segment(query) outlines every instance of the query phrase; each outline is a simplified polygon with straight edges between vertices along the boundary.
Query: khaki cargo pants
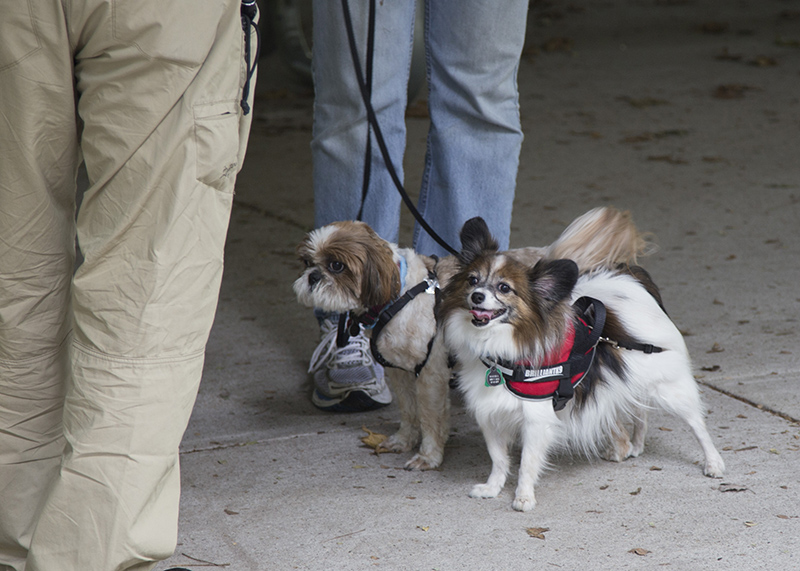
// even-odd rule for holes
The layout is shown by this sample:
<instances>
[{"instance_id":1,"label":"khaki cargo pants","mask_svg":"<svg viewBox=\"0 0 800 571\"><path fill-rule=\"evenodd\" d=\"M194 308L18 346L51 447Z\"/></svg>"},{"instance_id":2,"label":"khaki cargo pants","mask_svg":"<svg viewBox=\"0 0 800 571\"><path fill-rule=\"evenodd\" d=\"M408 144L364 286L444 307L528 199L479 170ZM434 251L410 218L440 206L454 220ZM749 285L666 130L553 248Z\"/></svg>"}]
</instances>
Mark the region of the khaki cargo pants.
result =
<instances>
[{"instance_id":1,"label":"khaki cargo pants","mask_svg":"<svg viewBox=\"0 0 800 571\"><path fill-rule=\"evenodd\" d=\"M179 493L178 445L185 431L200 381L206 343L215 312L223 266L223 251L236 175L242 163L251 114L243 117L239 104L245 77L244 44L239 0L0 0L0 570L37 571L145 570L172 554L176 543ZM75 220L76 172L83 158L91 183ZM85 259L73 274L76 236Z\"/></svg>"}]
</instances>

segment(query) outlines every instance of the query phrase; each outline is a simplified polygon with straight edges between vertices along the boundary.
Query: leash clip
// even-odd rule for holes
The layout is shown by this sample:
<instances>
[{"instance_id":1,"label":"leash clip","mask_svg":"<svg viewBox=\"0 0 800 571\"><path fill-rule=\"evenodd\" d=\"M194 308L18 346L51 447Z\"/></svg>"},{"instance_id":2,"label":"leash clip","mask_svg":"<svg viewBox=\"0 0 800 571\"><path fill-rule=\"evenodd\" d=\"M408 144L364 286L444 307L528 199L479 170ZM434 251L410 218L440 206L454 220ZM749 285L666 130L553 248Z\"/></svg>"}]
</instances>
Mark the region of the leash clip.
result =
<instances>
[{"instance_id":1,"label":"leash clip","mask_svg":"<svg viewBox=\"0 0 800 571\"><path fill-rule=\"evenodd\" d=\"M618 342L614 340L604 337L600 336L599 341L604 342L610 344L613 348L617 349L621 348Z\"/></svg>"}]
</instances>

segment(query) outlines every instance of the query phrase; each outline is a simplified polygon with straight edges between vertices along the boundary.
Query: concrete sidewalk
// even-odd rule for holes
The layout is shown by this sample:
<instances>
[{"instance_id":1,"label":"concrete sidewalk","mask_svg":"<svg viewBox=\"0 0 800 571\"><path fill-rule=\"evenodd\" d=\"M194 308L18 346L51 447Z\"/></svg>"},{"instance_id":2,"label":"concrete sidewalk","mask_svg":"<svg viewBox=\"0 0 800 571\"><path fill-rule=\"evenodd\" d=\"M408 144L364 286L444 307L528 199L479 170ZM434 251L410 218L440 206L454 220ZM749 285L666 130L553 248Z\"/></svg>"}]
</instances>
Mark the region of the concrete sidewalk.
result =
<instances>
[{"instance_id":1,"label":"concrete sidewalk","mask_svg":"<svg viewBox=\"0 0 800 571\"><path fill-rule=\"evenodd\" d=\"M331 415L312 407L306 368L319 334L312 314L296 303L290 285L301 270L293 249L313 223L310 149L312 92L286 74L274 56L262 60L256 117L246 164L239 179L227 250L227 265L217 318L208 349L204 381L182 447L183 489L179 544L174 557L156 567L221 568L233 570L458 569L800 569L800 402L798 333L800 329L800 158L800 4L791 1L665 0L556 0L531 11L527 46L519 74L524 140L512 232L512 246L548 244L577 215L605 203L630 210L639 228L652 233L660 249L642 262L661 287L665 305L685 335L709 412L707 425L728 467L724 480L703 477L700 450L687 427L668 415L653 413L644 455L620 464L558 457L537 488L538 507L526 515L510 510L515 476L496 500L476 500L466 496L473 484L486 480L491 465L480 432L453 392L452 433L440 471L404 472L405 455L375 455L361 444L362 427L390 435L398 426L397 406L365 414ZM405 179L410 191L419 187L427 119L410 117ZM410 238L410 218L403 214L403 241Z\"/></svg>"}]
</instances>

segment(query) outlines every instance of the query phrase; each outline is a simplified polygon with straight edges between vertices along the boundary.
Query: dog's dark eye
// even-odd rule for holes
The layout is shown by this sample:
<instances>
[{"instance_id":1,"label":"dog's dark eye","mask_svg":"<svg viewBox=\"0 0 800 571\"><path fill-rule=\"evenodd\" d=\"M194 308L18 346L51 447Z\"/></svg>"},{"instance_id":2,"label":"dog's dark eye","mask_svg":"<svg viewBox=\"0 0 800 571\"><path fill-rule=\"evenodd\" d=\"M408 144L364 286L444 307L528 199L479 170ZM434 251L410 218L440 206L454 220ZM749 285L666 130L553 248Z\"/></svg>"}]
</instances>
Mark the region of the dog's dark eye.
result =
<instances>
[{"instance_id":1,"label":"dog's dark eye","mask_svg":"<svg viewBox=\"0 0 800 571\"><path fill-rule=\"evenodd\" d=\"M314 265L312 261L313 260L311 260L307 258L302 259L302 260L305 265L306 268L309 268L313 266Z\"/></svg>"},{"instance_id":2,"label":"dog's dark eye","mask_svg":"<svg viewBox=\"0 0 800 571\"><path fill-rule=\"evenodd\" d=\"M468 279L468 283L469 285L474 287L475 286L479 283L479 279L475 276L469 276Z\"/></svg>"},{"instance_id":3,"label":"dog's dark eye","mask_svg":"<svg viewBox=\"0 0 800 571\"><path fill-rule=\"evenodd\" d=\"M334 260L328 263L328 268L332 273L336 274L341 273L345 269L345 265L341 262L337 260Z\"/></svg>"},{"instance_id":4,"label":"dog's dark eye","mask_svg":"<svg viewBox=\"0 0 800 571\"><path fill-rule=\"evenodd\" d=\"M497 288L499 292L503 294L507 294L511 292L512 288L507 284L503 282L502 282L498 284Z\"/></svg>"}]
</instances>

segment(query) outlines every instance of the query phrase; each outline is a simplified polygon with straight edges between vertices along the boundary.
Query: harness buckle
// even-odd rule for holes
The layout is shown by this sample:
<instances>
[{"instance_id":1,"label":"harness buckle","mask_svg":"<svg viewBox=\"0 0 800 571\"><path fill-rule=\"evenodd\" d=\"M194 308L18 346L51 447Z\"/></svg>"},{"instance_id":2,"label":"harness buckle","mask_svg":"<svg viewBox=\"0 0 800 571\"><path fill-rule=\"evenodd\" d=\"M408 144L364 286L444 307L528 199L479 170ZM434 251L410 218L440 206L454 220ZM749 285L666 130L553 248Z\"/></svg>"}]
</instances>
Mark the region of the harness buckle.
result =
<instances>
[{"instance_id":1,"label":"harness buckle","mask_svg":"<svg viewBox=\"0 0 800 571\"><path fill-rule=\"evenodd\" d=\"M439 284L438 280L434 277L430 277L425 279L428 287L423 292L427 294L435 295L437 290L439 289Z\"/></svg>"}]
</instances>

